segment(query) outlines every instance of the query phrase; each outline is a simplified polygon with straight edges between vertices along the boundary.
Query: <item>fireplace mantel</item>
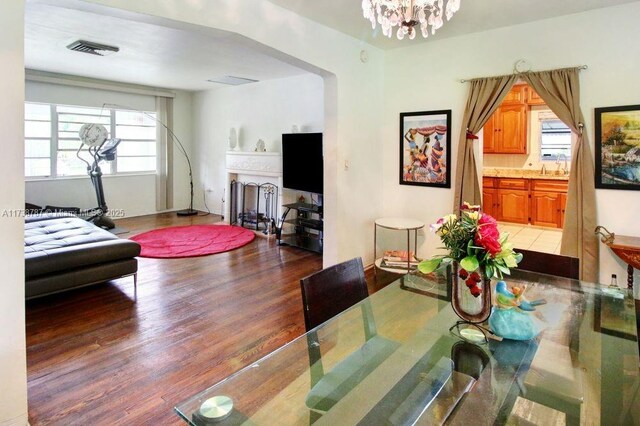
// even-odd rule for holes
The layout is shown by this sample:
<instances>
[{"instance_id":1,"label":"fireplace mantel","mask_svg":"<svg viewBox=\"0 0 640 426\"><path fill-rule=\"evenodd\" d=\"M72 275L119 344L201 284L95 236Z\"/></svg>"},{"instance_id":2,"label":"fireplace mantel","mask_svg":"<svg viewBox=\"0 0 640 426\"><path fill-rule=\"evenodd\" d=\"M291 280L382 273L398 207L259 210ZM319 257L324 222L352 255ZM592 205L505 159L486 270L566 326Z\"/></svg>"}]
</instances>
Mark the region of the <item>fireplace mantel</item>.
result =
<instances>
[{"instance_id":1,"label":"fireplace mantel","mask_svg":"<svg viewBox=\"0 0 640 426\"><path fill-rule=\"evenodd\" d=\"M227 173L255 176L282 177L282 158L280 152L245 152L227 151L226 156L226 167Z\"/></svg>"}]
</instances>

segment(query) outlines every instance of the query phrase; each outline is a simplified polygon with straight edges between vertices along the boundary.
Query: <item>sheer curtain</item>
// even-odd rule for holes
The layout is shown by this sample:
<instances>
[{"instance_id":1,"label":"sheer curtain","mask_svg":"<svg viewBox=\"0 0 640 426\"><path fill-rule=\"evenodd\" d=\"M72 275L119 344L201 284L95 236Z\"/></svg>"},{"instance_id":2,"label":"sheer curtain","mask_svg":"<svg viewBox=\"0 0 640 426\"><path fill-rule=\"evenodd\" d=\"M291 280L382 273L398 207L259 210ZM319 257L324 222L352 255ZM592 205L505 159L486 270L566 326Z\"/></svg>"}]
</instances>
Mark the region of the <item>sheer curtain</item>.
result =
<instances>
[{"instance_id":1,"label":"sheer curtain","mask_svg":"<svg viewBox=\"0 0 640 426\"><path fill-rule=\"evenodd\" d=\"M566 68L557 70L525 73L521 76L540 96L550 108L578 137L573 149L565 219L561 247L561 254L580 258L580 279L596 283L599 279L599 246L594 230L596 226L595 175L593 159L587 135L584 131L584 120L580 104L579 68Z\"/></svg>"},{"instance_id":2,"label":"sheer curtain","mask_svg":"<svg viewBox=\"0 0 640 426\"><path fill-rule=\"evenodd\" d=\"M481 188L478 180L477 165L474 150L474 139L468 137L477 134L498 107L517 79L516 74L506 76L475 79L470 81L470 89L464 115L458 150L453 211L458 213L462 202L466 201L475 205L481 205Z\"/></svg>"},{"instance_id":3,"label":"sheer curtain","mask_svg":"<svg viewBox=\"0 0 640 426\"><path fill-rule=\"evenodd\" d=\"M173 155L173 143L171 135L167 128L172 130L173 126L173 99L166 97L156 96L156 116L157 120L156 129L157 148L156 153L156 210L161 211L173 208L173 177L172 173ZM161 123L166 124L166 129Z\"/></svg>"}]
</instances>

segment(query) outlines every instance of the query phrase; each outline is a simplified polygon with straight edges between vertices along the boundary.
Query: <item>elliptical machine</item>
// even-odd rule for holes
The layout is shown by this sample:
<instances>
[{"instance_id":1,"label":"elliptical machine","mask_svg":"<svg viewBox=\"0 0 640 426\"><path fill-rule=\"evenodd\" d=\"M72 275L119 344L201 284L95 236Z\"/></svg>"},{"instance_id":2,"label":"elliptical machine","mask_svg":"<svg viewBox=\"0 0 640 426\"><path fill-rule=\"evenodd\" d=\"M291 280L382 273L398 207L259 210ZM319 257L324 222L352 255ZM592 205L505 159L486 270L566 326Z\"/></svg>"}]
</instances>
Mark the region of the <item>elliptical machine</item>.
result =
<instances>
[{"instance_id":1,"label":"elliptical machine","mask_svg":"<svg viewBox=\"0 0 640 426\"><path fill-rule=\"evenodd\" d=\"M116 151L121 139L107 139L108 133L105 127L99 124L84 124L79 131L79 135L82 142L75 155L87 165L87 172L90 178L95 191L98 207L81 212L87 217L85 219L93 223L97 226L107 230L115 228L114 222L107 215L108 209L105 198L102 181L102 173L99 163L103 161L113 161L115 158ZM93 163L90 163L80 155L82 149L86 144L87 150L93 159Z\"/></svg>"}]
</instances>

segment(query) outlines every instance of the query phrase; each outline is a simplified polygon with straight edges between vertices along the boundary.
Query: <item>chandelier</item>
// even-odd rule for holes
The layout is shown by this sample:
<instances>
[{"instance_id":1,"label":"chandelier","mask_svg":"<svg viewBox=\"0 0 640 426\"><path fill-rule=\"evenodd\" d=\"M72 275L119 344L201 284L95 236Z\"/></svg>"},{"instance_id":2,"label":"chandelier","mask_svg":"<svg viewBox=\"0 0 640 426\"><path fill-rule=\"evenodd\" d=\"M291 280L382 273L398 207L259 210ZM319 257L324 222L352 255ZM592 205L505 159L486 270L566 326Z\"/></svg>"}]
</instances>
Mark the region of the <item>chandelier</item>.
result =
<instances>
[{"instance_id":1,"label":"chandelier","mask_svg":"<svg viewBox=\"0 0 640 426\"><path fill-rule=\"evenodd\" d=\"M419 25L424 38L428 37L430 28L432 34L443 25L443 15L449 20L460 8L460 0L362 0L363 16L370 21L374 30L377 22L381 25L384 36L391 37L394 27L398 26L397 33L397 38L401 40L408 34L409 39L414 39Z\"/></svg>"}]
</instances>

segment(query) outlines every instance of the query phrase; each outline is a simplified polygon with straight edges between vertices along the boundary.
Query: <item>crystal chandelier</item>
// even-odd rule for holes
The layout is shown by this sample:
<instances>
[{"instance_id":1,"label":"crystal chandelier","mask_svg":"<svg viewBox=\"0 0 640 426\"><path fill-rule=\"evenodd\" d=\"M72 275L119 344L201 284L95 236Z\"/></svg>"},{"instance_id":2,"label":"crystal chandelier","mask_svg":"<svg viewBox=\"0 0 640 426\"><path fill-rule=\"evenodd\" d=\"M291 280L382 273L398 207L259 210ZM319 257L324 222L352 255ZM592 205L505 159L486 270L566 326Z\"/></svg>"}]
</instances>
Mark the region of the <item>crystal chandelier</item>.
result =
<instances>
[{"instance_id":1,"label":"crystal chandelier","mask_svg":"<svg viewBox=\"0 0 640 426\"><path fill-rule=\"evenodd\" d=\"M363 16L370 21L374 30L377 23L381 24L383 35L391 37L394 27L398 26L397 33L397 38L401 40L408 34L409 39L414 39L417 31L416 26L420 27L423 37L428 37L430 26L432 34L443 25L443 15L449 20L460 8L460 0L362 0Z\"/></svg>"}]
</instances>

